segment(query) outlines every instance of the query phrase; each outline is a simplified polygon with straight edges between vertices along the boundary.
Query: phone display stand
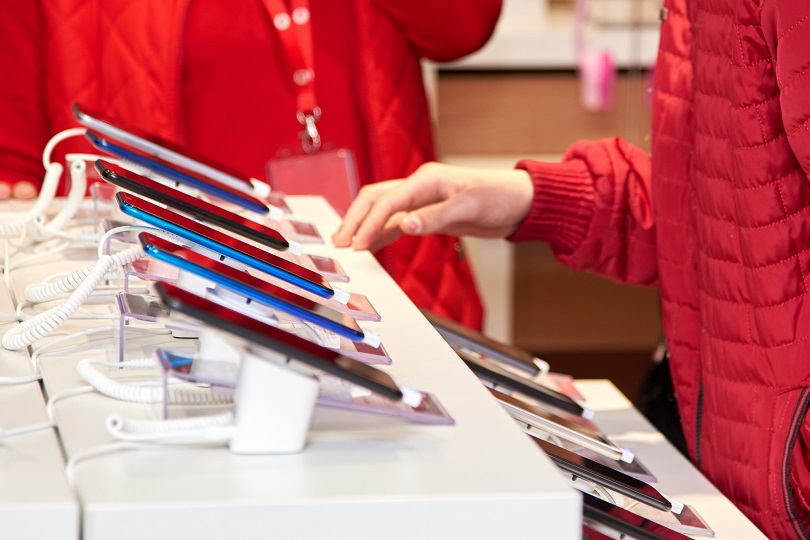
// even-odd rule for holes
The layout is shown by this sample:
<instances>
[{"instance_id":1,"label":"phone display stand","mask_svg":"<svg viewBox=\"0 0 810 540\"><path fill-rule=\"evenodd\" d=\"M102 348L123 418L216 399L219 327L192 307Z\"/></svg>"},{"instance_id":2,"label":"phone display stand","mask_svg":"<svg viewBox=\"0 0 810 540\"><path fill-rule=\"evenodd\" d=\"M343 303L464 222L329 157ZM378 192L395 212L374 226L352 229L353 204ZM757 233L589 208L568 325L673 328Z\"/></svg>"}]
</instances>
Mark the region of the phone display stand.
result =
<instances>
[{"instance_id":1,"label":"phone display stand","mask_svg":"<svg viewBox=\"0 0 810 540\"><path fill-rule=\"evenodd\" d=\"M238 380L234 396L236 433L229 445L231 452L237 454L284 454L300 452L304 448L318 394L319 382L314 375L291 368L285 356L265 349L260 353L247 353L241 359Z\"/></svg>"},{"instance_id":2,"label":"phone display stand","mask_svg":"<svg viewBox=\"0 0 810 540\"><path fill-rule=\"evenodd\" d=\"M117 205L115 203L114 196L117 190L116 187L106 182L95 182L90 184L89 191L92 201L92 216L95 232L105 232L105 221L111 218L117 209ZM93 170L92 167L88 167L88 171Z\"/></svg>"},{"instance_id":3,"label":"phone display stand","mask_svg":"<svg viewBox=\"0 0 810 540\"><path fill-rule=\"evenodd\" d=\"M419 424L452 425L454 421L434 395L411 389L413 405L400 401L392 401L330 375L321 373L317 375L319 390L316 406L325 408L392 418ZM158 361L164 372L163 385L167 389L171 378L193 383L206 385L224 393L233 393L238 386L241 353L223 335L203 328L200 333L200 349L195 355L164 349L158 349ZM169 418L170 414L168 403L163 403L164 418Z\"/></svg>"},{"instance_id":4,"label":"phone display stand","mask_svg":"<svg viewBox=\"0 0 810 540\"><path fill-rule=\"evenodd\" d=\"M581 446L568 440L558 438L553 436L549 436L548 441L564 449L572 452L605 466L610 467L644 482L651 483L657 482L657 477L636 457L630 464L620 460L612 459L590 449Z\"/></svg>"},{"instance_id":5,"label":"phone display stand","mask_svg":"<svg viewBox=\"0 0 810 540\"><path fill-rule=\"evenodd\" d=\"M638 517L640 521L647 520L658 524L683 535L688 535L692 537L703 537L712 538L716 534L692 505L678 505L679 512L658 509L633 499L604 486L598 485L592 482L575 477L569 482L573 487L586 494L597 498L605 502L622 509Z\"/></svg>"},{"instance_id":6,"label":"phone display stand","mask_svg":"<svg viewBox=\"0 0 810 540\"><path fill-rule=\"evenodd\" d=\"M179 318L168 318L169 312L161 302L155 297L144 296L121 292L116 297L116 302L119 313L118 352L118 360L122 362L125 358L125 344L127 328L136 327L163 327L169 329L174 337L183 338L197 337L200 331L199 324L190 321L186 322Z\"/></svg>"}]
</instances>

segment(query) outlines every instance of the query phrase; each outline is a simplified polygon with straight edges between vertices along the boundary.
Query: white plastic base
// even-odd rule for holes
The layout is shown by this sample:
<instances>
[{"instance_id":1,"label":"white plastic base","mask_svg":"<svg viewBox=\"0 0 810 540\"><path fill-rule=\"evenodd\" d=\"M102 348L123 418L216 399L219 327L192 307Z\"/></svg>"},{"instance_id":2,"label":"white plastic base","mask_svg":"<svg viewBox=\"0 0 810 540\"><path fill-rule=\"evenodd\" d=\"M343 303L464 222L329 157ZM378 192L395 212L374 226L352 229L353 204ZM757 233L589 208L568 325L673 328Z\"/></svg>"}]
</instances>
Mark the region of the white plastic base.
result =
<instances>
[{"instance_id":1,"label":"white plastic base","mask_svg":"<svg viewBox=\"0 0 810 540\"><path fill-rule=\"evenodd\" d=\"M262 357L249 353L243 357L235 398L235 421L237 432L229 444L231 452L238 454L286 454L299 452L304 449L320 385L314 376L296 371L287 361L286 356L268 351L262 351Z\"/></svg>"}]
</instances>

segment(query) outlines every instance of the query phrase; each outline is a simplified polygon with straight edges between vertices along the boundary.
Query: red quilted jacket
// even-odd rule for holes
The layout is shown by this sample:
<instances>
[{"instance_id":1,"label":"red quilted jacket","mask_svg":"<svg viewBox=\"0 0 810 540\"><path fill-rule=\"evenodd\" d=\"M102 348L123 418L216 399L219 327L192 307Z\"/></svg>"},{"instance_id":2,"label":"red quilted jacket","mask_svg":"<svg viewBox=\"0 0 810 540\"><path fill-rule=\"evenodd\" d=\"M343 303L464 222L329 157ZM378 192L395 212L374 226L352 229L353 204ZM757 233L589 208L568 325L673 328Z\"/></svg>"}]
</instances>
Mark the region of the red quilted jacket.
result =
<instances>
[{"instance_id":1,"label":"red quilted jacket","mask_svg":"<svg viewBox=\"0 0 810 540\"><path fill-rule=\"evenodd\" d=\"M117 122L185 146L190 150L259 178L265 177L264 164L279 148L300 146L295 111L295 93L278 39L260 0L240 2L237 10L229 0L147 0L6 0L0 23L0 71L8 75L0 78L0 181L30 180L39 183L42 177L41 152L50 135L75 125L68 106L75 101ZM434 156L430 122L419 62L420 57L446 61L474 51L490 36L500 10L500 0L460 0L400 2L396 0L310 0L314 36L316 88L324 113L319 128L326 142L355 150L361 184L404 176ZM376 255L416 304L477 328L481 325L482 311L470 271L456 237L404 238ZM82 141L69 141L58 148L57 158L69 150L90 150Z\"/></svg>"},{"instance_id":2,"label":"red quilted jacket","mask_svg":"<svg viewBox=\"0 0 810 540\"><path fill-rule=\"evenodd\" d=\"M677 397L690 454L699 468L771 538L808 538L810 499L810 424L806 416L810 399L810 137L810 3L805 0L666 0L654 89L652 164L645 153L617 139L575 144L561 164L521 163L532 174L537 194L532 211L512 240L541 239L551 243L560 259L571 267L593 271L620 281L659 287Z\"/></svg>"}]
</instances>

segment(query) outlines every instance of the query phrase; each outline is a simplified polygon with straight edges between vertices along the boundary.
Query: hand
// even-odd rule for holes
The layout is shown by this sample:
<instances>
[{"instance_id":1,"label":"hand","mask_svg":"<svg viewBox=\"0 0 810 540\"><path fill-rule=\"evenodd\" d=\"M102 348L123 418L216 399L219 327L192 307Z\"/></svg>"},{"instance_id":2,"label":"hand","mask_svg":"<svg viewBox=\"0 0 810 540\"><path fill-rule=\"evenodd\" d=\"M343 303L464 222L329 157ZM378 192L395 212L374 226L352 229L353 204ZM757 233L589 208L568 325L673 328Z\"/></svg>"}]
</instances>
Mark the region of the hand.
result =
<instances>
[{"instance_id":1,"label":"hand","mask_svg":"<svg viewBox=\"0 0 810 540\"><path fill-rule=\"evenodd\" d=\"M403 234L410 235L444 234L501 237L510 234L526 216L531 206L534 188L528 173L522 170L481 171L428 162L404 180L394 180L372 184L363 187L345 215L342 224L332 238L336 246L375 250L393 241Z\"/></svg>"},{"instance_id":2,"label":"hand","mask_svg":"<svg viewBox=\"0 0 810 540\"><path fill-rule=\"evenodd\" d=\"M10 198L25 200L35 198L37 195L37 188L33 183L26 181L19 181L12 184L5 182L0 182L0 200L6 200Z\"/></svg>"}]
</instances>

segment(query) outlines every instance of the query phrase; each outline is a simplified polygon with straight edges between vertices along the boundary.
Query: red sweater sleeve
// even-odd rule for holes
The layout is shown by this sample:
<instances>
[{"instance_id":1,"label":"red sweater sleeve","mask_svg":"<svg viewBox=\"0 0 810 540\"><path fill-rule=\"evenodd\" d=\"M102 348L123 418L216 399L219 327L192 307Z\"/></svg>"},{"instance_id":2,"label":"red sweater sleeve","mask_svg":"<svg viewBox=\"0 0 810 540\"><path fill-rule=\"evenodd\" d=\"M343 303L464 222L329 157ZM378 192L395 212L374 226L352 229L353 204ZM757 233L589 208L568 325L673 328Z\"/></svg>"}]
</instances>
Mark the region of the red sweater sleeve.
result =
<instances>
[{"instance_id":1,"label":"red sweater sleeve","mask_svg":"<svg viewBox=\"0 0 810 540\"><path fill-rule=\"evenodd\" d=\"M401 28L408 41L412 43L419 55L435 61L451 61L471 53L481 48L491 36L500 13L501 0L413 0L405 3L400 0L372 0L374 4Z\"/></svg>"},{"instance_id":2,"label":"red sweater sleeve","mask_svg":"<svg viewBox=\"0 0 810 540\"><path fill-rule=\"evenodd\" d=\"M3 10L14 15L0 17L0 73L4 74L0 79L0 117L2 124L0 131L0 182L14 183L20 180L28 180L40 186L44 172L41 162L41 153L48 139L49 127L44 100L45 53L44 24L39 0L5 0Z\"/></svg>"},{"instance_id":3,"label":"red sweater sleeve","mask_svg":"<svg viewBox=\"0 0 810 540\"><path fill-rule=\"evenodd\" d=\"M561 262L574 269L591 271L611 279L628 283L651 285L657 281L656 249L650 186L650 158L645 152L619 139L610 139L594 142L579 142L569 149L560 163L547 163L524 160L517 167L530 172L535 188L535 196L531 210L517 230L508 238L512 241L538 240L548 242Z\"/></svg>"}]
</instances>

